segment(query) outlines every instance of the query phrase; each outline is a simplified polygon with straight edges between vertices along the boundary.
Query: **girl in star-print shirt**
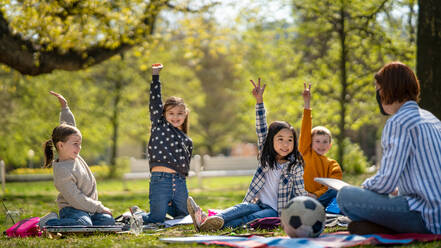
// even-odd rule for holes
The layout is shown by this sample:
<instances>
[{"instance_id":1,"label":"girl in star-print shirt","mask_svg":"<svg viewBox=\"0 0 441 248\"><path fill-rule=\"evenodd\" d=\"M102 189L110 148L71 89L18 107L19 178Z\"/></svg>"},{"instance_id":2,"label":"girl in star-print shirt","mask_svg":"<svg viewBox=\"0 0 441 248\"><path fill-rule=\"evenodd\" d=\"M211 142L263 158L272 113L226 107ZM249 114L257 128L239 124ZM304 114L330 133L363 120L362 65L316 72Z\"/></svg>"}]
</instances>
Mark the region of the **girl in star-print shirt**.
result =
<instances>
[{"instance_id":1,"label":"girl in star-print shirt","mask_svg":"<svg viewBox=\"0 0 441 248\"><path fill-rule=\"evenodd\" d=\"M150 181L149 193L150 213L142 215L144 224L151 223L163 223L167 213L175 218L179 218L188 215L186 204L188 193L186 184L192 153L192 140L187 136L188 128L188 115L189 111L181 98L177 97L171 97L166 100L164 106L162 105L161 85L159 78L159 72L164 67L160 64L152 64L152 82L150 88L150 104L149 108L151 123L151 134L148 146L148 153L151 176Z\"/></svg>"}]
</instances>

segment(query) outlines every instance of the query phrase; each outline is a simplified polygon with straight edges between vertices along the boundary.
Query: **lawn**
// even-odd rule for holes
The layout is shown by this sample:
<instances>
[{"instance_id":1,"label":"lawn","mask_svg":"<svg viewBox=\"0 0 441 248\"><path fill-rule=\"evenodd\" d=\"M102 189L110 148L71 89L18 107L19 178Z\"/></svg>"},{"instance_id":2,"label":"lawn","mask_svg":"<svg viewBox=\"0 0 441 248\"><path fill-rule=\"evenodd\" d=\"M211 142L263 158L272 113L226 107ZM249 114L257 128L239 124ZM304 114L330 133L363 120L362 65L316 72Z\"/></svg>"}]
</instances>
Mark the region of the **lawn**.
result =
<instances>
[{"instance_id":1,"label":"lawn","mask_svg":"<svg viewBox=\"0 0 441 248\"><path fill-rule=\"evenodd\" d=\"M85 235L69 235L59 239L51 239L46 237L32 238L18 238L10 239L3 235L0 239L0 247L208 247L195 245L172 245L160 242L159 237L182 236L188 236L196 234L191 224L172 228L157 232L145 232L141 235L137 236L129 234L107 234ZM6 183L7 193L2 197L8 209L21 209L21 218L33 216L42 216L51 211L58 212L55 201L57 193L52 182L30 182L26 183ZM211 178L203 180L203 189L195 177L188 180L188 187L190 193L203 209L209 208L220 209L228 207L241 202L252 177L226 177L222 178ZM126 211L129 206L137 205L144 209L148 209L148 181L142 180L124 182L117 180L100 180L98 184L100 199L104 204L113 209L114 217ZM354 184L359 184L367 175L359 176L346 176L345 180ZM412 244L411 247L441 247L441 241L432 243L420 244ZM5 225L5 216L4 211L0 211L0 226L2 231L6 230L9 225ZM274 235L285 235L282 229L277 229ZM218 234L227 232L223 230L218 232ZM326 229L325 232L336 231Z\"/></svg>"}]
</instances>

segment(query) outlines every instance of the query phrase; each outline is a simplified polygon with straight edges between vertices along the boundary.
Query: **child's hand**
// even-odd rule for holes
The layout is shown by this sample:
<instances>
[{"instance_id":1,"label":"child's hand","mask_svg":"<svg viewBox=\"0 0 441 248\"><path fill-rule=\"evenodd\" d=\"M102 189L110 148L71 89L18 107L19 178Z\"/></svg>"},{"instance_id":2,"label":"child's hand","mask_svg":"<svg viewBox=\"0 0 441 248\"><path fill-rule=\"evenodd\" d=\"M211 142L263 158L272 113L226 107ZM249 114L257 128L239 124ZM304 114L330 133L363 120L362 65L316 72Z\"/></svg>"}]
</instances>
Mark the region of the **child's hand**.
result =
<instances>
[{"instance_id":1,"label":"child's hand","mask_svg":"<svg viewBox=\"0 0 441 248\"><path fill-rule=\"evenodd\" d=\"M63 108L67 107L67 101L62 95L55 92L54 91L50 91L49 93L57 97L59 102L60 102L61 107Z\"/></svg>"},{"instance_id":2,"label":"child's hand","mask_svg":"<svg viewBox=\"0 0 441 248\"><path fill-rule=\"evenodd\" d=\"M306 83L304 83L304 90L302 94L304 101L304 108L306 109L310 109L311 90L311 83L309 83L309 87L307 89Z\"/></svg>"},{"instance_id":3,"label":"child's hand","mask_svg":"<svg viewBox=\"0 0 441 248\"><path fill-rule=\"evenodd\" d=\"M155 63L157 64L152 64L152 75L159 75L160 70L163 68L163 65L159 63Z\"/></svg>"},{"instance_id":4,"label":"child's hand","mask_svg":"<svg viewBox=\"0 0 441 248\"><path fill-rule=\"evenodd\" d=\"M112 216L112 212L109 208L105 207L104 208L103 213L108 214Z\"/></svg>"},{"instance_id":5,"label":"child's hand","mask_svg":"<svg viewBox=\"0 0 441 248\"><path fill-rule=\"evenodd\" d=\"M265 83L262 88L261 85L260 78L258 78L258 83L257 87L253 80L250 80L254 87L252 91L253 96L256 98L256 102L259 103L263 103L263 95L266 85Z\"/></svg>"}]
</instances>

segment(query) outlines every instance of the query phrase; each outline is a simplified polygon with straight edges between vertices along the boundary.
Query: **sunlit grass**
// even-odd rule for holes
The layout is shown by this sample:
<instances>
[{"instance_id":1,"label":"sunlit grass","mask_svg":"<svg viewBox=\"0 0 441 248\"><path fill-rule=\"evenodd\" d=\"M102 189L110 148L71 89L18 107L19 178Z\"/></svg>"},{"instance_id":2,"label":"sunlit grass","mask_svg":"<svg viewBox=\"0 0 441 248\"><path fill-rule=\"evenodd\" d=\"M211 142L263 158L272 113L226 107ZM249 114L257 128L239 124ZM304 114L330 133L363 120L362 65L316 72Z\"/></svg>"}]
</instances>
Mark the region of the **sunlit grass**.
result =
<instances>
[{"instance_id":1,"label":"sunlit grass","mask_svg":"<svg viewBox=\"0 0 441 248\"><path fill-rule=\"evenodd\" d=\"M22 238L11 239L4 236L0 238L0 247L207 247L203 245L191 244L167 244L160 241L160 237L168 237L191 236L197 234L194 230L192 225L187 225L170 228L157 232L150 231L138 236L127 234L68 235L60 239L51 239L46 237ZM236 177L206 178L200 183L197 178L190 178L187 183L190 193L203 209L221 209L229 207L242 201L252 177ZM6 183L7 193L2 198L9 209L13 210L22 209L21 218L33 216L42 216L50 211L58 211L55 202L57 193L52 182L30 182L26 183ZM99 180L98 185L100 200L107 206L112 209L115 216L127 211L129 206L137 205L148 211L148 180L127 181L115 180ZM368 175L345 175L345 181L358 186ZM5 216L4 211L0 211L0 227L3 232L11 224L5 225ZM425 244L413 244L408 247L441 247L441 242ZM273 231L272 236L284 236L284 231L280 228ZM210 234L227 234L233 230L227 229ZM325 229L325 233L344 229L334 229ZM247 230L234 231L239 234L247 233ZM261 234L265 231L256 231Z\"/></svg>"}]
</instances>

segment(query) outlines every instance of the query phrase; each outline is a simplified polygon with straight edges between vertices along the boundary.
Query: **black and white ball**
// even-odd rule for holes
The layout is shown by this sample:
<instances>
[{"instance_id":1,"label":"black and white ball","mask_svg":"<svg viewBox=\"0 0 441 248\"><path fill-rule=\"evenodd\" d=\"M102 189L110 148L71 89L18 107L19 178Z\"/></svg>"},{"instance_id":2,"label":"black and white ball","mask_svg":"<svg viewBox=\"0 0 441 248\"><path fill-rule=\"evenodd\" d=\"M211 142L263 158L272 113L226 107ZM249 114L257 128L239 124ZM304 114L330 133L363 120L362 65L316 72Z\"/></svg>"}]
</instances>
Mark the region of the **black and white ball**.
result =
<instances>
[{"instance_id":1,"label":"black and white ball","mask_svg":"<svg viewBox=\"0 0 441 248\"><path fill-rule=\"evenodd\" d=\"M285 232L291 237L318 237L323 230L325 225L325 221L326 217L325 210L322 204L315 199L310 197L304 196L300 196L294 198L290 200L286 208L282 210L281 215L281 222Z\"/></svg>"}]
</instances>

